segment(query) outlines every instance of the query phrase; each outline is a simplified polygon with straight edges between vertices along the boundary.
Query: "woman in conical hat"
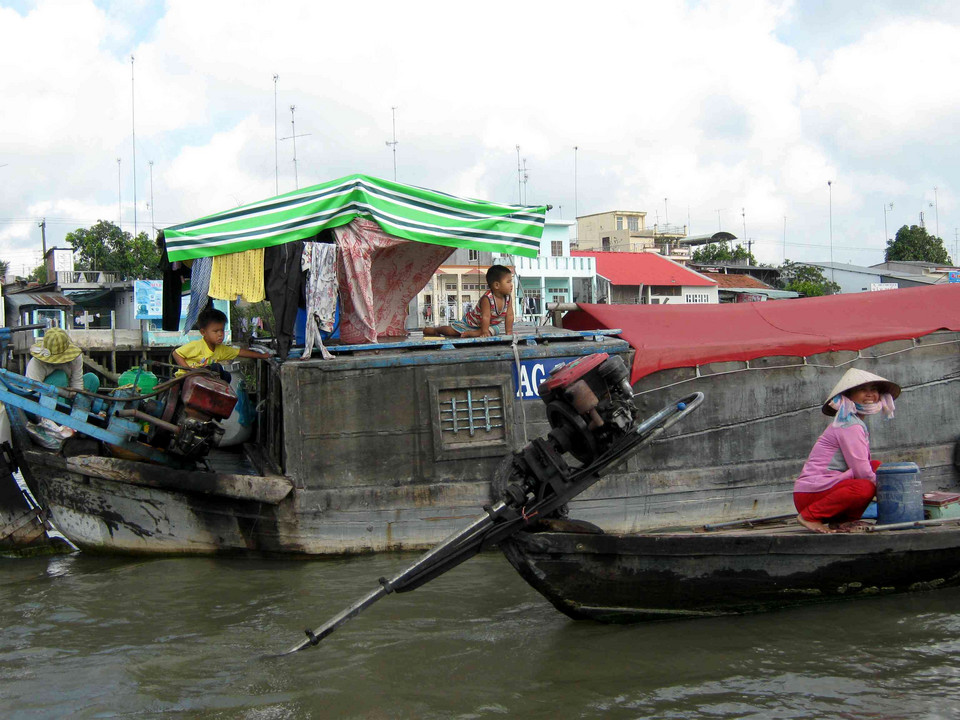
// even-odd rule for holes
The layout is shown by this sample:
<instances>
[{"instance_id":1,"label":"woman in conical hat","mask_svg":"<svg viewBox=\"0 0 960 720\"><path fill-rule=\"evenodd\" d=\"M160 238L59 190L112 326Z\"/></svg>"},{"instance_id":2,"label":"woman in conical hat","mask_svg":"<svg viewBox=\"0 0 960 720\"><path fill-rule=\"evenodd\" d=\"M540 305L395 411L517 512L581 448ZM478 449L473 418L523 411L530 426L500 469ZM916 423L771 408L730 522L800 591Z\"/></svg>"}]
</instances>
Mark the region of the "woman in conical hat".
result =
<instances>
[{"instance_id":1,"label":"woman in conical hat","mask_svg":"<svg viewBox=\"0 0 960 720\"><path fill-rule=\"evenodd\" d=\"M43 337L30 348L31 359L27 365L25 374L28 378L42 382L46 382L50 375L59 370L66 374L67 387L75 389L83 389L83 377L82 350L73 343L65 331L59 328L51 328L46 330Z\"/></svg>"},{"instance_id":2,"label":"woman in conical hat","mask_svg":"<svg viewBox=\"0 0 960 720\"><path fill-rule=\"evenodd\" d=\"M898 385L877 375L858 369L849 369L833 388L822 406L822 413L835 418L817 440L794 487L794 502L799 513L797 522L816 532L852 531L860 528L857 523L876 493L876 469L880 464L870 459L869 434L864 418L881 412L889 419L893 417L895 400L902 391Z\"/></svg>"}]
</instances>

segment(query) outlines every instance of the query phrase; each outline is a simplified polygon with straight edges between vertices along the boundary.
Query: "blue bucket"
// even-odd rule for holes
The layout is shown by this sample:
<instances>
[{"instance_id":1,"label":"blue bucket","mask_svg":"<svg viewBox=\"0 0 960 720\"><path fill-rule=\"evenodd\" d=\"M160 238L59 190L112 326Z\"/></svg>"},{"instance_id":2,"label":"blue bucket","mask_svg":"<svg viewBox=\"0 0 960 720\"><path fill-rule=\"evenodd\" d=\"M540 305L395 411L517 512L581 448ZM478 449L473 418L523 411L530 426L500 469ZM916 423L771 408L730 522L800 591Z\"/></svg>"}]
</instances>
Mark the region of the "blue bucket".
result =
<instances>
[{"instance_id":1,"label":"blue bucket","mask_svg":"<svg viewBox=\"0 0 960 720\"><path fill-rule=\"evenodd\" d=\"M877 525L881 525L919 521L924 519L922 484L918 467L913 461L882 464L876 472L877 486Z\"/></svg>"}]
</instances>

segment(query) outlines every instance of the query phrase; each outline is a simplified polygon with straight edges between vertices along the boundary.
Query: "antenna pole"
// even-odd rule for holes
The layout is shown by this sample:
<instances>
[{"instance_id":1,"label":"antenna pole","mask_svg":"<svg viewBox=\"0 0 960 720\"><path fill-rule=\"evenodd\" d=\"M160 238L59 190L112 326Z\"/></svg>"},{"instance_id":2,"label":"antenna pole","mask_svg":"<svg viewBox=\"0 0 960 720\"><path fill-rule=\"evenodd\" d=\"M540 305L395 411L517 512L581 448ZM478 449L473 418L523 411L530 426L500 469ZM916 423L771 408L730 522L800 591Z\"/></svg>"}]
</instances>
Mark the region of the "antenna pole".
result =
<instances>
[{"instance_id":1,"label":"antenna pole","mask_svg":"<svg viewBox=\"0 0 960 720\"><path fill-rule=\"evenodd\" d=\"M279 171L278 148L278 130L277 107L277 88L279 76L276 72L273 76L274 86L274 104L275 138L275 191L278 196L279 194Z\"/></svg>"},{"instance_id":2,"label":"antenna pole","mask_svg":"<svg viewBox=\"0 0 960 720\"><path fill-rule=\"evenodd\" d=\"M394 172L394 180L396 183L397 178L396 147L398 143L396 137L396 118L395 113L397 106L391 106L392 115L393 137L392 141L387 141L385 143L388 147L392 147Z\"/></svg>"},{"instance_id":3,"label":"antenna pole","mask_svg":"<svg viewBox=\"0 0 960 720\"><path fill-rule=\"evenodd\" d=\"M295 123L295 105L290 105L292 133L291 137L293 142L293 163L295 175L295 188L299 190L297 165L296 146L295 138L296 140Z\"/></svg>"},{"instance_id":4,"label":"antenna pole","mask_svg":"<svg viewBox=\"0 0 960 720\"><path fill-rule=\"evenodd\" d=\"M520 155L520 146L516 144L517 157L518 165L517 169L518 175L518 204L523 205L522 192L522 175Z\"/></svg>"}]
</instances>

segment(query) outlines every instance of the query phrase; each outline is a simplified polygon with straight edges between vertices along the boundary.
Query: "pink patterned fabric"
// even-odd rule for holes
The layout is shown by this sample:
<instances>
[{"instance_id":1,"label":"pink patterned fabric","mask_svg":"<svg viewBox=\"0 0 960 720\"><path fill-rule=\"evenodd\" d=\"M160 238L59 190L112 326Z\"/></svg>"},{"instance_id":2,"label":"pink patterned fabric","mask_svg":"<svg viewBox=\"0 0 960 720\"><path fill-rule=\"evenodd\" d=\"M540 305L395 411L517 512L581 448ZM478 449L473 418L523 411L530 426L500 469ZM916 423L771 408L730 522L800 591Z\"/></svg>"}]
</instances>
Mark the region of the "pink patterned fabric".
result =
<instances>
[{"instance_id":1,"label":"pink patterned fabric","mask_svg":"<svg viewBox=\"0 0 960 720\"><path fill-rule=\"evenodd\" d=\"M377 341L379 337L406 337L405 321L409 302L423 288L439 266L452 254L453 248L403 240L387 234L373 221L357 217L350 224L334 229L338 249L338 270L341 305L340 337L342 342L352 344Z\"/></svg>"}]
</instances>

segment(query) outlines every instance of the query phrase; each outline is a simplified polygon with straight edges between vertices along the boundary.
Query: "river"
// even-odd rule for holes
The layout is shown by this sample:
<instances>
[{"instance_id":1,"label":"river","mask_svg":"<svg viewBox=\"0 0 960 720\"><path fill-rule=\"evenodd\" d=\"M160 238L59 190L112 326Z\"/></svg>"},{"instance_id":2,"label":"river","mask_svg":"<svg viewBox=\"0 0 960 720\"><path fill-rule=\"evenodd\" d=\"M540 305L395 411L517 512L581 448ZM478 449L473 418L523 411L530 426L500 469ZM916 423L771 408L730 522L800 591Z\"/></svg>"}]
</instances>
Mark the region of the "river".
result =
<instances>
[{"instance_id":1,"label":"river","mask_svg":"<svg viewBox=\"0 0 960 720\"><path fill-rule=\"evenodd\" d=\"M302 637L302 628L318 625L416 558L410 555L382 555L330 560L280 561L188 558L140 560L77 555L0 561L0 715L5 718L245 718L260 720L303 718L869 718L957 717L960 703L960 589L860 600L760 615L615 627L568 620L526 585L498 553L480 556L415 592L387 597L316 647L282 659L263 657L290 647Z\"/></svg>"}]
</instances>

